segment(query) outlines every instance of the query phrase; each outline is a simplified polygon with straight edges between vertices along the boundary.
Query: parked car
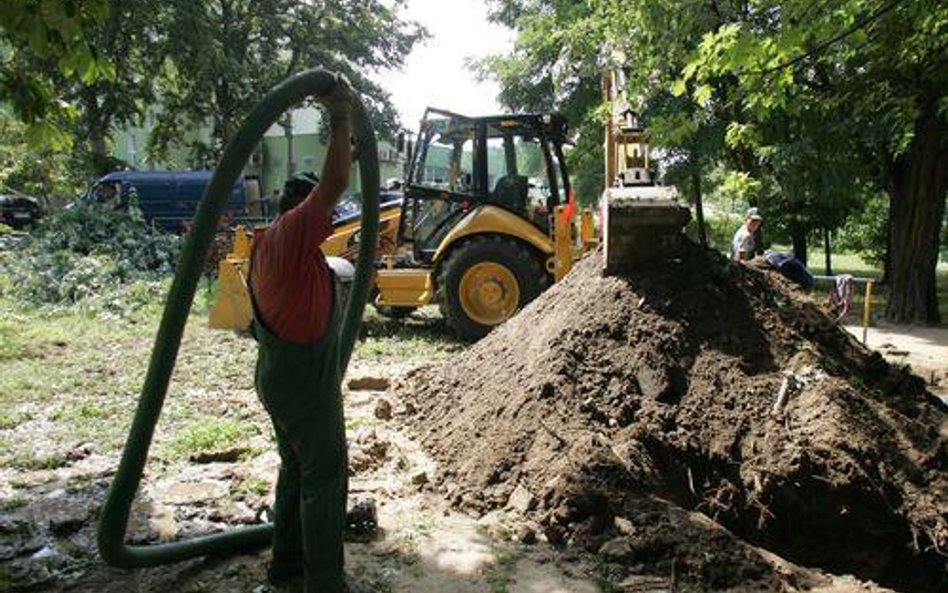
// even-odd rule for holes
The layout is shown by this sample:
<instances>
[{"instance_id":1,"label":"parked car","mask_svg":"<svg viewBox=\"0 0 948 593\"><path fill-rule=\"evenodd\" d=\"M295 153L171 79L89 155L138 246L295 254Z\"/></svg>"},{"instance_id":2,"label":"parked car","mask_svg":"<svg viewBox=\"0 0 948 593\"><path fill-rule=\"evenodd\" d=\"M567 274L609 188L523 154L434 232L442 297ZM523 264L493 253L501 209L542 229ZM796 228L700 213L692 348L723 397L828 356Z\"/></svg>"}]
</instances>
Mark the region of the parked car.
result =
<instances>
[{"instance_id":1,"label":"parked car","mask_svg":"<svg viewBox=\"0 0 948 593\"><path fill-rule=\"evenodd\" d=\"M107 206L118 207L128 202L132 194L136 196L138 206L146 219L166 231L178 233L183 232L195 215L197 207L212 176L212 171L122 171L107 174L95 182L84 198ZM245 216L248 204L248 189L246 180L242 177L235 183L227 204L227 216L231 219L239 219Z\"/></svg>"},{"instance_id":2,"label":"parked car","mask_svg":"<svg viewBox=\"0 0 948 593\"><path fill-rule=\"evenodd\" d=\"M0 221L7 225L16 229L22 229L30 225L41 217L42 213L39 203L35 198L24 195L9 195L0 195Z\"/></svg>"}]
</instances>

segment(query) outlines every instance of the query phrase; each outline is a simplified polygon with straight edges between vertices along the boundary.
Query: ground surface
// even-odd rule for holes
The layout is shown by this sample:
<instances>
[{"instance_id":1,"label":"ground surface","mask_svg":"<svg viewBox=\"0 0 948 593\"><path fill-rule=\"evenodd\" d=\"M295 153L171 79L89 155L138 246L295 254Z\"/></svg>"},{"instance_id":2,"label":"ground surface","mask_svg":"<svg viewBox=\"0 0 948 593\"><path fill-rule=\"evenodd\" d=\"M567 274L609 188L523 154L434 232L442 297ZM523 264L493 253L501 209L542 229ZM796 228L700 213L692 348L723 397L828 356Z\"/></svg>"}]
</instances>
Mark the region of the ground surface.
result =
<instances>
[{"instance_id":1,"label":"ground surface","mask_svg":"<svg viewBox=\"0 0 948 593\"><path fill-rule=\"evenodd\" d=\"M127 571L105 568L94 550L95 523L129 425L155 331L157 307L123 319L93 319L77 311L26 311L0 300L0 591L265 592L266 552L225 559L202 559L154 569ZM403 424L413 402L397 389L386 389L386 381L406 376L422 365L449 357L463 348L444 336L444 328L436 317L422 312L403 326L371 317L348 378L370 380L346 393L353 499L370 496L378 503L380 531L373 541L347 543L348 568L358 582L380 592L459 593L579 593L631 591L646 592L696 590L680 577L686 566L664 558L661 570L622 562L615 556L592 553L579 545L550 545L515 503L466 514L450 504L455 494L442 479L445 465L436 463ZM264 520L271 499L277 464L268 422L252 391L251 372L255 345L245 338L205 329L206 307L199 306L191 320L156 437L129 537L137 543L166 541ZM666 511L676 525L754 561L748 565L761 574L778 575L784 591L811 590L838 593L884 590L856 579L803 568L742 542L701 513L668 511L658 499L650 501L657 523ZM710 570L729 570L729 559L723 556ZM382 400L392 405L392 417L378 408Z\"/></svg>"},{"instance_id":2,"label":"ground surface","mask_svg":"<svg viewBox=\"0 0 948 593\"><path fill-rule=\"evenodd\" d=\"M886 359L895 364L909 364L913 371L927 381L930 389L944 398L948 398L948 327L898 326L878 321L874 326L869 328L867 334L867 346L882 353ZM845 328L861 341L863 337L863 327L851 323Z\"/></svg>"},{"instance_id":3,"label":"ground surface","mask_svg":"<svg viewBox=\"0 0 948 593\"><path fill-rule=\"evenodd\" d=\"M128 427L154 331L155 310L133 320L91 320L71 312L35 316L4 304L0 334L3 338L0 421L0 591L165 592L269 592L264 575L268 552L225 559L204 559L134 572L104 567L95 552L95 522ZM450 510L426 480L435 470L423 451L392 421L375 417L380 400L399 405L385 390L388 380L461 347L446 338L439 319L421 314L404 327L374 317L367 326L371 335L360 344L348 378L368 380L367 388L345 391L352 468L350 500L372 497L378 505L380 532L372 542L347 543L348 567L355 580L380 592L459 593L465 592L580 593L599 591L600 563L584 552L522 545L511 536L516 526L502 513L476 518ZM201 313L191 320L130 530L131 542L167 541L264 520L271 498L278 464L267 422L250 386L254 346L248 339L206 329Z\"/></svg>"}]
</instances>

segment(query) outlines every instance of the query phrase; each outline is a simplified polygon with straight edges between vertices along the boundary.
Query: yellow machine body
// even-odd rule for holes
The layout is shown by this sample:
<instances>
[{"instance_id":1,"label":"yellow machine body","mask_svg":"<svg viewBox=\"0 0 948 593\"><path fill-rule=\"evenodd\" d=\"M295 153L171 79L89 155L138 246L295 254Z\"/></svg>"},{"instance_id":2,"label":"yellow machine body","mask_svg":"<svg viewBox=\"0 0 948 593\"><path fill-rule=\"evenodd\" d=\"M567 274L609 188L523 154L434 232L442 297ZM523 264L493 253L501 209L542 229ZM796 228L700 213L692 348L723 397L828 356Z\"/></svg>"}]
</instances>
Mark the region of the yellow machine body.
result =
<instances>
[{"instance_id":1,"label":"yellow machine body","mask_svg":"<svg viewBox=\"0 0 948 593\"><path fill-rule=\"evenodd\" d=\"M528 243L545 255L552 255L554 251L553 241L545 234L535 226L522 217L496 206L486 205L474 210L466 216L447 234L434 255L434 261L439 261L451 247L459 240L476 235L496 234L509 236Z\"/></svg>"},{"instance_id":2,"label":"yellow machine body","mask_svg":"<svg viewBox=\"0 0 948 593\"><path fill-rule=\"evenodd\" d=\"M361 227L361 218L356 218L347 221L335 227L333 233L321 246L324 255L353 259L358 251L358 232ZM377 253L381 256L393 254L397 248L401 209L399 203L381 207L380 216L380 221L378 245Z\"/></svg>"},{"instance_id":3,"label":"yellow machine body","mask_svg":"<svg viewBox=\"0 0 948 593\"><path fill-rule=\"evenodd\" d=\"M429 107L425 114L414 150L409 150L403 201L381 208L375 300L381 314L396 317L437 301L451 328L464 337L477 338L508 318L549 284L542 271L554 282L560 280L571 270L574 260L597 244L592 214L578 215L562 148L567 139L566 119L556 114L501 115L472 118ZM246 280L251 243L239 238L240 245L220 265L220 294L211 314L211 327L241 330L249 326L252 315ZM352 218L340 223L321 248L325 255L352 259L359 245L360 219ZM504 161L473 158L475 148L486 142Z\"/></svg>"},{"instance_id":4,"label":"yellow machine body","mask_svg":"<svg viewBox=\"0 0 948 593\"><path fill-rule=\"evenodd\" d=\"M435 292L434 268L457 243L475 236L506 236L529 244L548 257L548 266L560 261L559 269L568 269L572 262L572 255L568 247L559 257L555 256L556 247L553 240L524 218L496 206L486 205L473 210L453 227L441 242L433 258L433 267L379 269L376 281L378 292L377 304L388 306L407 307L425 306L434 300Z\"/></svg>"},{"instance_id":5,"label":"yellow machine body","mask_svg":"<svg viewBox=\"0 0 948 593\"><path fill-rule=\"evenodd\" d=\"M383 268L377 271L376 280L376 285L378 292L376 304L385 306L417 308L431 303L434 299L435 287L433 279L433 270L424 268Z\"/></svg>"}]
</instances>

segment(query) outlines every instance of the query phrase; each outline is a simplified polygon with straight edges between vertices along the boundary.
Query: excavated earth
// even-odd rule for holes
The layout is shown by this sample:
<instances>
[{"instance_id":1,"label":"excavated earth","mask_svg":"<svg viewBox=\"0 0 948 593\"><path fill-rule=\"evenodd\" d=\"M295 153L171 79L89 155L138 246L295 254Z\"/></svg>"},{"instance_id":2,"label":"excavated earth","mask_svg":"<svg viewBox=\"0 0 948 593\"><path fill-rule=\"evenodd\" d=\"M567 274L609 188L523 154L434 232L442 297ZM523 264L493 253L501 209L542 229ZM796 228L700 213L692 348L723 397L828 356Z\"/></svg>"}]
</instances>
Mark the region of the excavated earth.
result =
<instances>
[{"instance_id":1,"label":"excavated earth","mask_svg":"<svg viewBox=\"0 0 948 593\"><path fill-rule=\"evenodd\" d=\"M817 303L771 271L736 264L689 244L682 258L617 278L601 275L601 253L594 253L515 317L470 349L440 365L416 370L397 388L407 403L407 420L440 465L436 480L453 504L479 514L502 507L521 514L542 539L599 551L610 565L628 573L669 576L685 590L779 591L809 587L773 564L773 554L799 564L857 577L907 592L948 591L948 410L909 369L891 366L834 324Z\"/></svg>"}]
</instances>

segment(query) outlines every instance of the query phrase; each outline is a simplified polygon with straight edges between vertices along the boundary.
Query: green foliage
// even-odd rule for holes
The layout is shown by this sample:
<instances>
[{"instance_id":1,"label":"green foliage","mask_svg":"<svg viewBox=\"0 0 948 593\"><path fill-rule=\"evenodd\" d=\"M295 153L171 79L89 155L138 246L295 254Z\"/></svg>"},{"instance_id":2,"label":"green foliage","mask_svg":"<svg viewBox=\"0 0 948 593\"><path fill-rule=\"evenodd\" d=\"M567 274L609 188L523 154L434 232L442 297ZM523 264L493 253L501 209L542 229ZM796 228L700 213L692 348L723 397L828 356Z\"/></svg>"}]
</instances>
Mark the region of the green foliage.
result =
<instances>
[{"instance_id":1,"label":"green foliage","mask_svg":"<svg viewBox=\"0 0 948 593\"><path fill-rule=\"evenodd\" d=\"M888 220L889 200L883 193L877 193L864 202L859 211L849 218L840 230L836 239L836 250L854 252L859 254L868 262L877 266L882 266L885 259L888 237Z\"/></svg>"},{"instance_id":2,"label":"green foliage","mask_svg":"<svg viewBox=\"0 0 948 593\"><path fill-rule=\"evenodd\" d=\"M402 3L377 0L331 0L323 2L296 0L260 0L253 2L235 2L231 0L169 0L156 13L161 22L166 59L155 72L161 88L162 108L157 114L157 126L147 147L152 159L166 159L169 149L195 127L211 125L211 138L190 141L192 165L201 166L214 159L264 92L286 77L309 67L320 66L346 74L366 103L377 129L390 135L397 127L397 115L387 93L362 72L401 66L414 45L427 35L422 27L399 16Z\"/></svg>"},{"instance_id":3,"label":"green foliage","mask_svg":"<svg viewBox=\"0 0 948 593\"><path fill-rule=\"evenodd\" d=\"M218 452L235 448L241 446L247 438L255 432L255 428L253 424L241 422L227 418L208 418L203 420L193 421L176 432L169 446L169 452L178 457L188 458L204 453Z\"/></svg>"},{"instance_id":4,"label":"green foliage","mask_svg":"<svg viewBox=\"0 0 948 593\"><path fill-rule=\"evenodd\" d=\"M70 152L46 147L37 147L30 144L28 126L0 107L0 192L7 193L18 192L39 198L41 204L47 207L77 194L77 188L85 184L85 176L81 166Z\"/></svg>"},{"instance_id":5,"label":"green foliage","mask_svg":"<svg viewBox=\"0 0 948 593\"><path fill-rule=\"evenodd\" d=\"M36 67L38 63L49 64L55 71L58 79L79 84L89 84L100 78L108 78L114 75L114 69L108 61L102 58L86 36L87 31L105 18L107 11L107 0L76 0L68 2L43 0L22 0L15 2L6 2L0 14L0 47L2 51L0 63L0 101L12 105L18 117L28 124L27 135L33 147L49 147L61 149L70 145L72 137L58 124L76 117L75 107L62 101L63 87L47 76L48 70Z\"/></svg>"},{"instance_id":6,"label":"green foliage","mask_svg":"<svg viewBox=\"0 0 948 593\"><path fill-rule=\"evenodd\" d=\"M161 289L160 281L172 274L178 257L180 238L153 229L146 224L140 211L132 204L126 209L114 210L81 199L68 208L53 213L43 219L38 227L28 239L0 259L0 267L12 280L11 285L6 288L22 300L39 304L67 304L94 301L99 310L123 314L154 302Z\"/></svg>"},{"instance_id":7,"label":"green foliage","mask_svg":"<svg viewBox=\"0 0 948 593\"><path fill-rule=\"evenodd\" d=\"M743 222L743 217L736 215L729 215L724 214L708 216L705 219L705 223L708 245L711 248L724 253L729 253L731 248L731 242L734 234ZM686 234L693 240L697 241L697 222L693 218L686 229Z\"/></svg>"}]
</instances>

